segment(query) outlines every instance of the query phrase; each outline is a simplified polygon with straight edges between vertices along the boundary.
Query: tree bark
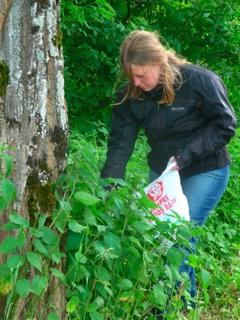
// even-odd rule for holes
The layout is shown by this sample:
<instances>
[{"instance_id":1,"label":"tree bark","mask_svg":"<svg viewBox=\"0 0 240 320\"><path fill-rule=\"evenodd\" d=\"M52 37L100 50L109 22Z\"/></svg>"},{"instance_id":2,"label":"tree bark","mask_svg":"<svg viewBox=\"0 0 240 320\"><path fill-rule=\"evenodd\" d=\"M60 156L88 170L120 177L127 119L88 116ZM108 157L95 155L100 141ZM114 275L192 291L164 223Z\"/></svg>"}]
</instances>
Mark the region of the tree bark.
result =
<instances>
[{"instance_id":1,"label":"tree bark","mask_svg":"<svg viewBox=\"0 0 240 320\"><path fill-rule=\"evenodd\" d=\"M64 98L63 60L61 48L60 13L60 1L56 0L0 0L0 143L9 146L14 160L14 168L13 179L16 187L17 195L14 209L21 215L30 221L34 219L36 211L50 216L55 207L56 200L51 186L65 166L66 158L68 128L67 115ZM52 298L56 308L59 312L59 319L64 319L64 288L55 282L48 284L58 288ZM25 301L19 299L14 316L10 319L24 319L24 313ZM7 218L7 214L0 216L0 224L4 223ZM39 299L40 303L45 303L49 297ZM0 241L6 235L1 232ZM4 257L0 257L0 263L4 261ZM61 264L57 267L61 269Z\"/></svg>"}]
</instances>

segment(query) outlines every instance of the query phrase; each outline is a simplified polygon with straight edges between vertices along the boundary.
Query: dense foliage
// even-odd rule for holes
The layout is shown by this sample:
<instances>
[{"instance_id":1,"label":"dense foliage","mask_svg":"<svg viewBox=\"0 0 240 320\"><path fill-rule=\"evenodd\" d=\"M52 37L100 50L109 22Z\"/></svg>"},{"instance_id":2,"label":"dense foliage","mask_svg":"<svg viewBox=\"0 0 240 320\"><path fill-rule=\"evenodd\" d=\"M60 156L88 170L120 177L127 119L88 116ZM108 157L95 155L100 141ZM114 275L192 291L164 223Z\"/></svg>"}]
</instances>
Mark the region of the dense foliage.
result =
<instances>
[{"instance_id":1,"label":"dense foliage","mask_svg":"<svg viewBox=\"0 0 240 320\"><path fill-rule=\"evenodd\" d=\"M238 1L230 0L223 1L209 0L166 0L162 1L154 0L150 1L138 0L133 1L99 0L94 1L72 0L62 0L62 24L65 65L66 97L68 104L71 123L83 131L90 130L88 122L101 120L106 122L109 115L109 105L112 101L113 91L118 74L118 66L119 46L126 34L135 29L143 29L159 32L165 45L182 55L192 62L204 65L216 72L222 77L228 89L231 102L239 115L240 113L240 95L239 91L240 77L240 5Z\"/></svg>"},{"instance_id":2,"label":"dense foliage","mask_svg":"<svg viewBox=\"0 0 240 320\"><path fill-rule=\"evenodd\" d=\"M40 213L36 214L37 222L34 226L13 211L7 223L0 229L14 231L17 236L7 236L0 246L0 253L9 254L6 263L0 266L0 296L8 296L4 319L11 319L10 315L16 296L28 297L27 318L32 319L37 312L34 302L42 296L52 278L57 277L66 289L68 319L95 320L130 319L155 319L153 308L163 309L167 306L168 314L166 319L238 319L240 315L238 306L240 297L239 238L240 216L238 195L240 190L239 179L240 163L238 153L240 142L240 132L230 145L233 161L231 180L224 197L204 228L191 228L187 225L178 226L167 223L158 223L154 226L148 222L149 217L154 218L148 213L149 203L145 198L140 199L135 196L135 191L141 192L147 181L146 177L147 167L143 156L146 152L146 140L140 136L133 156L127 168L127 182L119 181L122 187L109 193L102 188L104 181L100 181L98 173L104 160L106 147L106 139L99 141L99 130L105 136L106 129L98 125L93 133L81 135L77 131L72 136L66 173L59 177L55 187L55 193L58 199L58 205L51 219ZM190 255L190 263L197 271L198 292L197 296L198 306L196 310L189 310L188 315L181 311L182 306L181 294L190 299L184 288L179 292L175 292L175 282L180 279L188 286L186 278L178 274L178 267L184 254L181 248L193 233L200 238L196 254ZM0 207L1 213L14 199L15 191L10 177L12 165L11 159L3 149L1 156L5 169L1 173L0 186L1 190ZM49 298L49 302L41 313L41 319L54 320L58 319L56 309ZM67 261L65 273L60 272L57 266L62 259ZM168 240L175 242L178 246L170 246ZM60 246L67 234L65 245ZM29 271L33 275L29 280Z\"/></svg>"}]
</instances>

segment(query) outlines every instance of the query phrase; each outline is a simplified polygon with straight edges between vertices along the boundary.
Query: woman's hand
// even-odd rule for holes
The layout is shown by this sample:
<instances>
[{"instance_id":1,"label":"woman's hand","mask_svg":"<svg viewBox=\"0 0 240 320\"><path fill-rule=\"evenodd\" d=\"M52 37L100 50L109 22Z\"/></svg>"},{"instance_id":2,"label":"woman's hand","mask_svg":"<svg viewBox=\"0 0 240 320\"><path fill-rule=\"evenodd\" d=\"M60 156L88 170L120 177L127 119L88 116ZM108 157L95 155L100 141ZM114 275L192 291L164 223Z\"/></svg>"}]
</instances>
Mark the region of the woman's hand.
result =
<instances>
[{"instance_id":1,"label":"woman's hand","mask_svg":"<svg viewBox=\"0 0 240 320\"><path fill-rule=\"evenodd\" d=\"M171 169L171 170L175 170L179 171L180 169L174 156L173 156L169 159L169 163L173 165Z\"/></svg>"}]
</instances>

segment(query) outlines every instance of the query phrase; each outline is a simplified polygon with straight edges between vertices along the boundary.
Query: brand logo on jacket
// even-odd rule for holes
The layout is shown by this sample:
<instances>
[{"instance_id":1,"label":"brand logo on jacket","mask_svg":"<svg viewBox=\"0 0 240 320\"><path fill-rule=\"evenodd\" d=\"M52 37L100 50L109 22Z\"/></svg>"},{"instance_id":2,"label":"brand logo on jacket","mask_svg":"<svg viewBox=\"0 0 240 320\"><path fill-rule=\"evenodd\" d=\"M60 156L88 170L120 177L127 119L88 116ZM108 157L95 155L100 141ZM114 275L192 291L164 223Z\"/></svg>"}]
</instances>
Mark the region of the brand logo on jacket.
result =
<instances>
[{"instance_id":1,"label":"brand logo on jacket","mask_svg":"<svg viewBox=\"0 0 240 320\"><path fill-rule=\"evenodd\" d=\"M171 110L174 111L182 111L186 109L182 106L177 107L179 106L177 106L173 107L175 106L171 107Z\"/></svg>"}]
</instances>

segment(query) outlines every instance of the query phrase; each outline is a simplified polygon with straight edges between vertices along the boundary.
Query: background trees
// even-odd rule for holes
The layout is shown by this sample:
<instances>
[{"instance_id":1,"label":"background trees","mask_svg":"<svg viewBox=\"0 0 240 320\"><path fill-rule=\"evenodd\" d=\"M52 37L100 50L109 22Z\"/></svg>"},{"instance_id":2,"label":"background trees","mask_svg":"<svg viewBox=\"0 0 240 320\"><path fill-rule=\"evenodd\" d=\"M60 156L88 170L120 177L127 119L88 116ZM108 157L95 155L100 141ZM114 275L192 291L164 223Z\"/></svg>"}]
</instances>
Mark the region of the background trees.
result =
<instances>
[{"instance_id":1,"label":"background trees","mask_svg":"<svg viewBox=\"0 0 240 320\"><path fill-rule=\"evenodd\" d=\"M240 108L239 101L240 65L239 61L240 41L240 6L238 2L233 0L221 1L207 0L153 0L149 1L141 0L108 0L87 1L77 0L62 0L62 24L65 64L66 96L69 106L71 123L84 131L86 121L96 121L100 120L107 121L109 113L107 108L112 100L113 89L117 76L118 66L119 46L124 36L133 29L142 28L159 32L165 44L194 63L199 63L206 66L216 72L222 77L228 88L231 102L239 115Z\"/></svg>"}]
</instances>

